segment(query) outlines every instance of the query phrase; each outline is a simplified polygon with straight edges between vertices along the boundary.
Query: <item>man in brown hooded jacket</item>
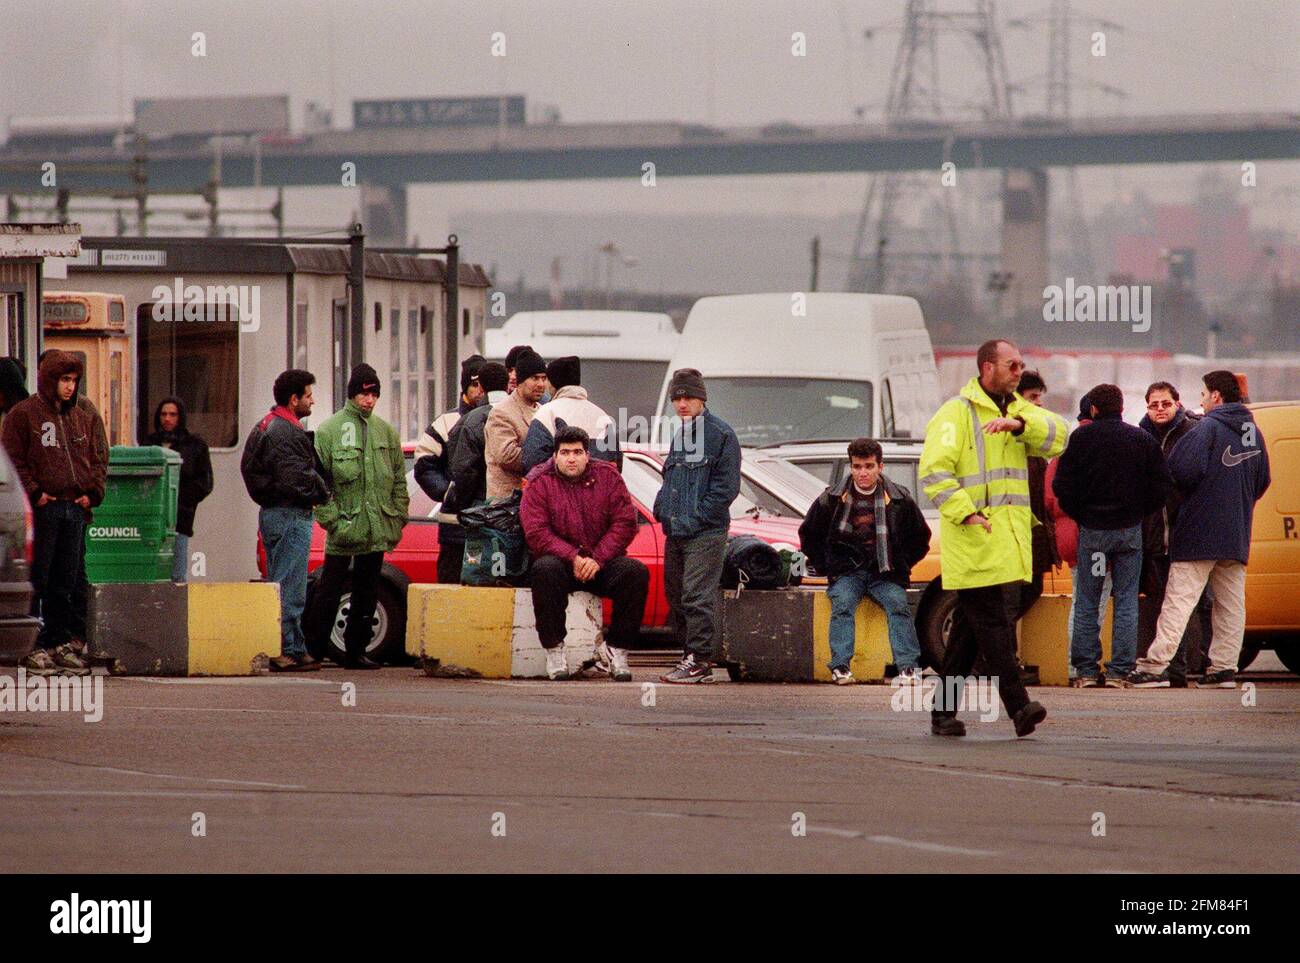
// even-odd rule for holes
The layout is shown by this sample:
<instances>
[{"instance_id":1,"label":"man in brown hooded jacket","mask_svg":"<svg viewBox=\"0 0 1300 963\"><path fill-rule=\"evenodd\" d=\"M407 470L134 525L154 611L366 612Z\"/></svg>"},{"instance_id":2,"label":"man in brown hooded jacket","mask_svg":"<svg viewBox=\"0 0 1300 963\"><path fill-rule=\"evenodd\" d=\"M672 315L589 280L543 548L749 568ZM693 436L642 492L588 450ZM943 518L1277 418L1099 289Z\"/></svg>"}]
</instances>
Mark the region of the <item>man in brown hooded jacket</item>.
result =
<instances>
[{"instance_id":1,"label":"man in brown hooded jacket","mask_svg":"<svg viewBox=\"0 0 1300 963\"><path fill-rule=\"evenodd\" d=\"M31 575L36 595L34 605L44 621L36 647L23 663L30 672L87 671L86 663L70 648L73 597L84 552L84 532L90 510L103 501L107 471L107 453L98 441L104 430L99 417L77 403L77 389L84 372L80 360L70 353L53 349L45 354L39 366L37 393L16 405L6 415L0 428L0 439L12 461L34 512L34 557Z\"/></svg>"}]
</instances>

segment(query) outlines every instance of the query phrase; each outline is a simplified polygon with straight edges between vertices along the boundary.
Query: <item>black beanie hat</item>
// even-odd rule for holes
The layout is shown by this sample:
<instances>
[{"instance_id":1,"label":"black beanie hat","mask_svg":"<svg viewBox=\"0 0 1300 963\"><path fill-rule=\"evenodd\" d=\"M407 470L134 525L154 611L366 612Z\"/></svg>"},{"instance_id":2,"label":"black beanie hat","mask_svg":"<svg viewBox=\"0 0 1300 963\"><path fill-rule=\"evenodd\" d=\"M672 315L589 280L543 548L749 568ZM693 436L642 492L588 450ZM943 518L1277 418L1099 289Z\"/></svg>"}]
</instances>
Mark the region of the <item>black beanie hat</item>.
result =
<instances>
[{"instance_id":1,"label":"black beanie hat","mask_svg":"<svg viewBox=\"0 0 1300 963\"><path fill-rule=\"evenodd\" d=\"M521 382L532 376L546 373L546 363L540 355L529 347L524 347L517 356L515 361L516 381Z\"/></svg>"},{"instance_id":2,"label":"black beanie hat","mask_svg":"<svg viewBox=\"0 0 1300 963\"><path fill-rule=\"evenodd\" d=\"M503 364L496 362L487 362L479 369L478 376L479 383L485 392L499 391L503 392L507 390L509 382L509 372Z\"/></svg>"},{"instance_id":3,"label":"black beanie hat","mask_svg":"<svg viewBox=\"0 0 1300 963\"><path fill-rule=\"evenodd\" d=\"M505 358L505 366L508 370L516 368L519 355L526 350L532 350L530 345L516 345L510 349Z\"/></svg>"},{"instance_id":4,"label":"black beanie hat","mask_svg":"<svg viewBox=\"0 0 1300 963\"><path fill-rule=\"evenodd\" d=\"M347 397L352 398L366 390L371 390L378 397L380 393L380 382L377 374L371 366L365 363L359 363L353 369L347 387Z\"/></svg>"},{"instance_id":5,"label":"black beanie hat","mask_svg":"<svg viewBox=\"0 0 1300 963\"><path fill-rule=\"evenodd\" d=\"M1080 420L1088 420L1092 418L1091 409L1090 394L1085 394L1081 397L1078 418Z\"/></svg>"},{"instance_id":6,"label":"black beanie hat","mask_svg":"<svg viewBox=\"0 0 1300 963\"><path fill-rule=\"evenodd\" d=\"M487 360L481 355L475 354L461 361L460 385L462 394L467 391L473 381L477 379L480 371Z\"/></svg>"},{"instance_id":7,"label":"black beanie hat","mask_svg":"<svg viewBox=\"0 0 1300 963\"><path fill-rule=\"evenodd\" d=\"M576 356L566 356L552 360L546 367L546 372L548 379L557 391L564 386L581 385L581 376L580 359Z\"/></svg>"},{"instance_id":8,"label":"black beanie hat","mask_svg":"<svg viewBox=\"0 0 1300 963\"><path fill-rule=\"evenodd\" d=\"M668 396L670 400L685 397L691 397L707 401L707 394L702 374L699 370L692 368L683 368L675 370L670 381Z\"/></svg>"}]
</instances>

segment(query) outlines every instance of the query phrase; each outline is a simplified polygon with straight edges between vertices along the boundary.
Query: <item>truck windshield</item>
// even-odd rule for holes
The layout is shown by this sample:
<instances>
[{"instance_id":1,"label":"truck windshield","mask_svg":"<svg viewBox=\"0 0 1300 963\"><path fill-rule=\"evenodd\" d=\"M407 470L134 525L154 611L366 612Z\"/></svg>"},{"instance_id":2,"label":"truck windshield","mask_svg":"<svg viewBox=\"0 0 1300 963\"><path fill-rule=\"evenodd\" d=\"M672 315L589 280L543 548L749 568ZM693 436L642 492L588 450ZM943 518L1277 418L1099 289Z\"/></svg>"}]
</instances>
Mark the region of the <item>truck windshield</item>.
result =
<instances>
[{"instance_id":1,"label":"truck windshield","mask_svg":"<svg viewBox=\"0 0 1300 963\"><path fill-rule=\"evenodd\" d=\"M654 412L667 367L667 361L621 360L582 357L581 362L581 382L592 402L598 405L619 422L619 409L626 409L627 416L640 416L648 421ZM634 438L638 441L647 439Z\"/></svg>"},{"instance_id":2,"label":"truck windshield","mask_svg":"<svg viewBox=\"0 0 1300 963\"><path fill-rule=\"evenodd\" d=\"M708 409L732 427L742 445L753 446L785 441L849 439L872 436L872 384L868 381L766 377L707 377ZM666 414L672 415L671 404Z\"/></svg>"}]
</instances>

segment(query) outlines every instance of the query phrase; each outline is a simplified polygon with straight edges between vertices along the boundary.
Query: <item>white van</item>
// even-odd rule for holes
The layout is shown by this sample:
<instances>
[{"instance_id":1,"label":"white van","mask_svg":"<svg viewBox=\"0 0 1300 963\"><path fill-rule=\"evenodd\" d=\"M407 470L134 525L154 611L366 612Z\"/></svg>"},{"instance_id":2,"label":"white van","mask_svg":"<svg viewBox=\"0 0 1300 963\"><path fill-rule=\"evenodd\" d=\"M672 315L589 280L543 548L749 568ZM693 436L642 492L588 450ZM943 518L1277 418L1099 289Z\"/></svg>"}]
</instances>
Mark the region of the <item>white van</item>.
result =
<instances>
[{"instance_id":1,"label":"white van","mask_svg":"<svg viewBox=\"0 0 1300 963\"><path fill-rule=\"evenodd\" d=\"M685 367L700 369L706 381L709 408L735 430L742 445L753 446L783 442L920 436L941 401L933 350L919 305L914 298L888 295L813 292L705 297L694 304L660 391L658 412L670 418L673 414L667 392L672 370Z\"/></svg>"},{"instance_id":2,"label":"white van","mask_svg":"<svg viewBox=\"0 0 1300 963\"><path fill-rule=\"evenodd\" d=\"M618 408L626 409L627 417L639 417L649 422L655 414L657 396L680 337L669 315L661 313L603 310L518 311L502 327L485 331L485 357L501 362L513 345L528 344L548 362L558 357L575 356L580 357L582 382L591 400L617 419Z\"/></svg>"}]
</instances>

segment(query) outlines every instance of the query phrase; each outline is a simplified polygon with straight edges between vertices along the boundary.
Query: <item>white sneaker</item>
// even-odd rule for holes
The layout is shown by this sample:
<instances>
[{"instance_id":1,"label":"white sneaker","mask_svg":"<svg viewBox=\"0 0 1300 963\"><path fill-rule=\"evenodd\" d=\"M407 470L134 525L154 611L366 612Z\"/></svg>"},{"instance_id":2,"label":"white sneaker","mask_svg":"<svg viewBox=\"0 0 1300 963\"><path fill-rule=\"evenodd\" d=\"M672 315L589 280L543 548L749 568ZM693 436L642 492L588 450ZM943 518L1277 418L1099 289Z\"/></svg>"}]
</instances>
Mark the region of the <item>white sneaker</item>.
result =
<instances>
[{"instance_id":1,"label":"white sneaker","mask_svg":"<svg viewBox=\"0 0 1300 963\"><path fill-rule=\"evenodd\" d=\"M852 685L856 682L850 670L845 669L832 669L832 680L837 685Z\"/></svg>"},{"instance_id":2,"label":"white sneaker","mask_svg":"<svg viewBox=\"0 0 1300 963\"><path fill-rule=\"evenodd\" d=\"M922 671L916 667L899 672L897 678L900 684L921 684L923 677Z\"/></svg>"},{"instance_id":3,"label":"white sneaker","mask_svg":"<svg viewBox=\"0 0 1300 963\"><path fill-rule=\"evenodd\" d=\"M632 676L628 663L628 650L608 645L602 645L606 652L606 658L609 665L609 671L614 681L619 682L631 682Z\"/></svg>"},{"instance_id":4,"label":"white sneaker","mask_svg":"<svg viewBox=\"0 0 1300 963\"><path fill-rule=\"evenodd\" d=\"M548 678L553 681L566 680L570 678L564 646L562 644L546 650L546 666Z\"/></svg>"}]
</instances>

